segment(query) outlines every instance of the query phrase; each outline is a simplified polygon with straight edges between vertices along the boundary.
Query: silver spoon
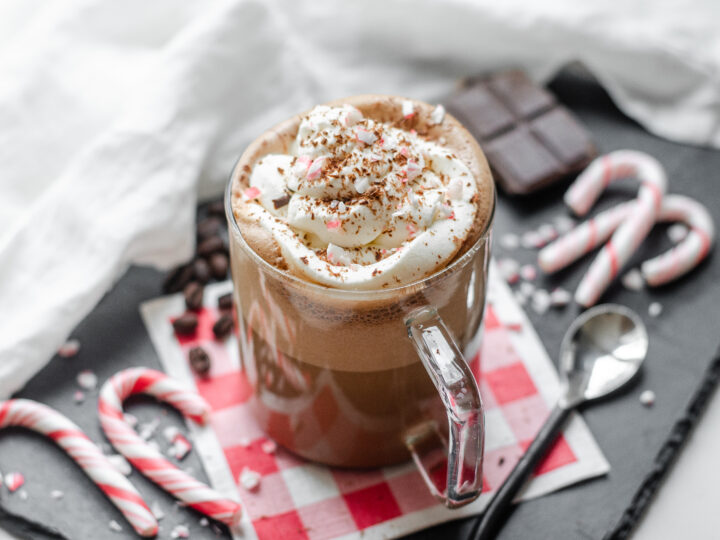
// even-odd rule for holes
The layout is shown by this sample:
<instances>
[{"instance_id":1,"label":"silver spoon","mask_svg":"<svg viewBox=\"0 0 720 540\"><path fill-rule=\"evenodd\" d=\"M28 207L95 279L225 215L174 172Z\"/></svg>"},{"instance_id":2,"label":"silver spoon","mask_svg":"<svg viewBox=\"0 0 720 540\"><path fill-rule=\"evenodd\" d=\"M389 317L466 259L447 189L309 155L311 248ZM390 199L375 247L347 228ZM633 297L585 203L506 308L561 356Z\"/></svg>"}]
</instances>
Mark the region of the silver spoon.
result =
<instances>
[{"instance_id":1,"label":"silver spoon","mask_svg":"<svg viewBox=\"0 0 720 540\"><path fill-rule=\"evenodd\" d=\"M635 312L623 306L612 304L604 304L588 310L575 319L564 336L561 346L559 363L562 392L560 399L532 443L493 498L470 536L476 540L487 540L495 536L512 510L512 502L517 493L556 439L572 411L585 402L606 396L622 387L634 377L646 356L648 347L648 336L643 322Z\"/></svg>"}]
</instances>

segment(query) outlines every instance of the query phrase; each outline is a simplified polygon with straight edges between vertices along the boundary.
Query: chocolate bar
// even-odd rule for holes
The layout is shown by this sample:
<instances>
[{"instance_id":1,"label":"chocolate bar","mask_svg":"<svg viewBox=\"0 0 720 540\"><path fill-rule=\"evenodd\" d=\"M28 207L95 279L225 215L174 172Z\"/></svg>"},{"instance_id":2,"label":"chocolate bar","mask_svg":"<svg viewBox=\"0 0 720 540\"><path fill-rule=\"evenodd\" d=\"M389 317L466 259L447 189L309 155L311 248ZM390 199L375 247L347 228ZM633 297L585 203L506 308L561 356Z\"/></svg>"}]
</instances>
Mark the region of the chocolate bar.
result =
<instances>
[{"instance_id":1,"label":"chocolate bar","mask_svg":"<svg viewBox=\"0 0 720 540\"><path fill-rule=\"evenodd\" d=\"M461 121L479 141L487 157L498 185L506 192L512 194L527 194L548 186L564 177L581 171L596 155L596 150L587 131L577 120L567 108L560 104L550 92L534 83L521 71L507 71L476 81L449 98L446 104L447 110Z\"/></svg>"}]
</instances>

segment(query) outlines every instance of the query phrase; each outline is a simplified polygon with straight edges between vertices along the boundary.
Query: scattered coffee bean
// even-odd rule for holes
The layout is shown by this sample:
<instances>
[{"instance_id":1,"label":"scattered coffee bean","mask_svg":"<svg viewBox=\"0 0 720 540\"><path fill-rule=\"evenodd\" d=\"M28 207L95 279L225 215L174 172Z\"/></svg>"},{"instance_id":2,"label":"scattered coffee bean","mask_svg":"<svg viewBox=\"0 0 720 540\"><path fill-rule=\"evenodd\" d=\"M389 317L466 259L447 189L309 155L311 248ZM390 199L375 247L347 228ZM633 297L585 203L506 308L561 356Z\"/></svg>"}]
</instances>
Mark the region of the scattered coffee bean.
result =
<instances>
[{"instance_id":1,"label":"scattered coffee bean","mask_svg":"<svg viewBox=\"0 0 720 540\"><path fill-rule=\"evenodd\" d=\"M201 347L193 347L189 352L189 360L191 368L199 375L204 376L208 374L211 366L211 361L207 352Z\"/></svg>"},{"instance_id":2,"label":"scattered coffee bean","mask_svg":"<svg viewBox=\"0 0 720 540\"><path fill-rule=\"evenodd\" d=\"M221 340L227 338L232 331L234 326L234 322L232 316L228 314L223 314L215 323L213 326L213 332L216 338Z\"/></svg>"},{"instance_id":3,"label":"scattered coffee bean","mask_svg":"<svg viewBox=\"0 0 720 540\"><path fill-rule=\"evenodd\" d=\"M164 281L162 288L164 293L175 293L183 290L185 286L193 279L193 270L192 265L187 264L179 266L171 271L167 276Z\"/></svg>"},{"instance_id":4,"label":"scattered coffee bean","mask_svg":"<svg viewBox=\"0 0 720 540\"><path fill-rule=\"evenodd\" d=\"M198 222L196 229L197 236L199 240L204 240L211 237L219 235L221 228L222 223L220 219L216 217L209 217Z\"/></svg>"},{"instance_id":5,"label":"scattered coffee bean","mask_svg":"<svg viewBox=\"0 0 720 540\"><path fill-rule=\"evenodd\" d=\"M212 275L217 279L224 279L227 277L228 265L228 260L227 256L223 253L215 253L210 257L209 262Z\"/></svg>"},{"instance_id":6,"label":"scattered coffee bean","mask_svg":"<svg viewBox=\"0 0 720 540\"><path fill-rule=\"evenodd\" d=\"M218 308L221 310L227 310L232 309L233 305L232 293L228 293L223 295L218 298Z\"/></svg>"},{"instance_id":7,"label":"scattered coffee bean","mask_svg":"<svg viewBox=\"0 0 720 540\"><path fill-rule=\"evenodd\" d=\"M192 281L184 289L184 293L185 303L188 309L193 310L199 310L203 304L203 299L204 287L200 283Z\"/></svg>"},{"instance_id":8,"label":"scattered coffee bean","mask_svg":"<svg viewBox=\"0 0 720 540\"><path fill-rule=\"evenodd\" d=\"M223 252L227 249L221 237L215 236L202 241L197 248L197 254L201 257L206 258L215 253Z\"/></svg>"},{"instance_id":9,"label":"scattered coffee bean","mask_svg":"<svg viewBox=\"0 0 720 540\"><path fill-rule=\"evenodd\" d=\"M212 216L225 217L225 207L224 200L220 200L211 203L207 206L206 210L208 215Z\"/></svg>"},{"instance_id":10,"label":"scattered coffee bean","mask_svg":"<svg viewBox=\"0 0 720 540\"><path fill-rule=\"evenodd\" d=\"M206 284L210 279L211 275L210 267L207 262L207 261L201 258L197 258L192 262L193 268L194 279L202 284Z\"/></svg>"},{"instance_id":11,"label":"scattered coffee bean","mask_svg":"<svg viewBox=\"0 0 720 540\"><path fill-rule=\"evenodd\" d=\"M196 329L198 324L198 320L197 316L193 313L187 312L173 321L173 326L176 333L180 335L188 335L193 333Z\"/></svg>"}]
</instances>

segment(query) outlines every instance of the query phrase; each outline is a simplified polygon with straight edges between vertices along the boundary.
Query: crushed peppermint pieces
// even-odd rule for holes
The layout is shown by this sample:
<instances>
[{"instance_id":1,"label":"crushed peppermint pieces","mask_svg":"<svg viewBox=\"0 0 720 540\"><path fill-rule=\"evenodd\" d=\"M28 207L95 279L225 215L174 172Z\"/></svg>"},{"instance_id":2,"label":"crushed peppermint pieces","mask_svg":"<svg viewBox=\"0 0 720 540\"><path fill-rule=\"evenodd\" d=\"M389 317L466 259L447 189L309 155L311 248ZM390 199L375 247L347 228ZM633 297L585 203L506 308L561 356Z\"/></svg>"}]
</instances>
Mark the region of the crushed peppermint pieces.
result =
<instances>
[{"instance_id":1,"label":"crushed peppermint pieces","mask_svg":"<svg viewBox=\"0 0 720 540\"><path fill-rule=\"evenodd\" d=\"M547 312L552 303L551 297L547 290L543 289L536 289L533 293L531 297L531 306L535 312L541 315Z\"/></svg>"},{"instance_id":2,"label":"crushed peppermint pieces","mask_svg":"<svg viewBox=\"0 0 720 540\"><path fill-rule=\"evenodd\" d=\"M60 357L65 358L69 358L73 357L77 355L80 349L80 344L79 340L75 339L69 339L58 349L57 353Z\"/></svg>"},{"instance_id":3,"label":"crushed peppermint pieces","mask_svg":"<svg viewBox=\"0 0 720 540\"><path fill-rule=\"evenodd\" d=\"M160 420L156 418L150 422L144 423L139 426L139 437L146 441L150 439L156 432L160 422Z\"/></svg>"},{"instance_id":4,"label":"crushed peppermint pieces","mask_svg":"<svg viewBox=\"0 0 720 540\"><path fill-rule=\"evenodd\" d=\"M268 441L264 441L261 445L261 449L264 453L269 454L273 454L275 453L277 449L277 445L274 441L270 440L266 440Z\"/></svg>"},{"instance_id":5,"label":"crushed peppermint pieces","mask_svg":"<svg viewBox=\"0 0 720 540\"><path fill-rule=\"evenodd\" d=\"M621 283L626 289L634 291L639 291L643 289L645 282L643 277L641 273L638 269L632 269L624 274L621 279Z\"/></svg>"},{"instance_id":6,"label":"crushed peppermint pieces","mask_svg":"<svg viewBox=\"0 0 720 540\"><path fill-rule=\"evenodd\" d=\"M83 389L88 390L93 390L97 387L98 379L94 372L90 370L82 370L77 374L76 379L77 384Z\"/></svg>"},{"instance_id":7,"label":"crushed peppermint pieces","mask_svg":"<svg viewBox=\"0 0 720 540\"><path fill-rule=\"evenodd\" d=\"M663 305L658 302L653 302L649 305L648 310L648 314L652 317L654 318L659 317L663 310Z\"/></svg>"},{"instance_id":8,"label":"crushed peppermint pieces","mask_svg":"<svg viewBox=\"0 0 720 540\"><path fill-rule=\"evenodd\" d=\"M439 104L431 111L430 120L431 125L437 125L442 123L444 119L445 115L445 109L443 105Z\"/></svg>"},{"instance_id":9,"label":"crushed peppermint pieces","mask_svg":"<svg viewBox=\"0 0 720 540\"><path fill-rule=\"evenodd\" d=\"M163 510L158 501L153 501L150 506L151 513L152 513L156 520L160 521L161 520L165 517L165 514Z\"/></svg>"},{"instance_id":10,"label":"crushed peppermint pieces","mask_svg":"<svg viewBox=\"0 0 720 540\"><path fill-rule=\"evenodd\" d=\"M405 119L411 119L415 114L414 104L409 100L402 100L402 114Z\"/></svg>"},{"instance_id":11,"label":"crushed peppermint pieces","mask_svg":"<svg viewBox=\"0 0 720 540\"><path fill-rule=\"evenodd\" d=\"M52 490L50 493L50 497L55 500L58 500L63 498L64 496L64 492L60 490Z\"/></svg>"},{"instance_id":12,"label":"crushed peppermint pieces","mask_svg":"<svg viewBox=\"0 0 720 540\"><path fill-rule=\"evenodd\" d=\"M520 275L524 280L528 281L532 281L536 279L537 275L537 270L532 264L527 264L520 267Z\"/></svg>"},{"instance_id":13,"label":"crushed peppermint pieces","mask_svg":"<svg viewBox=\"0 0 720 540\"><path fill-rule=\"evenodd\" d=\"M667 228L667 233L668 237L672 243L676 244L686 238L689 232L688 227L684 224L680 223L676 223Z\"/></svg>"},{"instance_id":14,"label":"crushed peppermint pieces","mask_svg":"<svg viewBox=\"0 0 720 540\"><path fill-rule=\"evenodd\" d=\"M208 518L204 517L203 517L198 520L198 524L202 527L206 527L209 525L209 521Z\"/></svg>"},{"instance_id":15,"label":"crushed peppermint pieces","mask_svg":"<svg viewBox=\"0 0 720 540\"><path fill-rule=\"evenodd\" d=\"M651 407L655 402L656 397L655 393L651 390L645 390L639 395L639 400L642 405L646 407Z\"/></svg>"},{"instance_id":16,"label":"crushed peppermint pieces","mask_svg":"<svg viewBox=\"0 0 720 540\"><path fill-rule=\"evenodd\" d=\"M85 393L80 390L76 390L73 395L73 399L75 403L75 404L79 405L83 403L85 400Z\"/></svg>"},{"instance_id":17,"label":"crushed peppermint pieces","mask_svg":"<svg viewBox=\"0 0 720 540\"><path fill-rule=\"evenodd\" d=\"M125 457L119 454L112 454L107 456L107 459L116 470L125 476L129 476L132 472L132 468L130 464Z\"/></svg>"},{"instance_id":18,"label":"crushed peppermint pieces","mask_svg":"<svg viewBox=\"0 0 720 540\"><path fill-rule=\"evenodd\" d=\"M123 419L126 424L133 428L138 424L138 420L136 416L135 416L130 413L124 413L123 415Z\"/></svg>"},{"instance_id":19,"label":"crushed peppermint pieces","mask_svg":"<svg viewBox=\"0 0 720 540\"><path fill-rule=\"evenodd\" d=\"M25 479L22 473L16 472L11 472L4 475L4 482L8 490L12 493L14 492L24 485Z\"/></svg>"},{"instance_id":20,"label":"crushed peppermint pieces","mask_svg":"<svg viewBox=\"0 0 720 540\"><path fill-rule=\"evenodd\" d=\"M520 239L521 246L527 249L538 248L542 247L544 243L542 235L538 231L532 230L523 233Z\"/></svg>"},{"instance_id":21,"label":"crushed peppermint pieces","mask_svg":"<svg viewBox=\"0 0 720 540\"><path fill-rule=\"evenodd\" d=\"M180 461L184 459L189 453L192 449L192 446L188 439L181 433L177 433L174 438L172 442L172 446L170 447L169 452L176 460Z\"/></svg>"},{"instance_id":22,"label":"crushed peppermint pieces","mask_svg":"<svg viewBox=\"0 0 720 540\"><path fill-rule=\"evenodd\" d=\"M333 220L326 222L326 228L329 230L334 230L340 228L342 223L340 220Z\"/></svg>"},{"instance_id":23,"label":"crushed peppermint pieces","mask_svg":"<svg viewBox=\"0 0 720 540\"><path fill-rule=\"evenodd\" d=\"M252 491L257 490L260 484L261 475L257 472L248 468L249 467L244 467L242 470L238 480L240 485L247 491Z\"/></svg>"},{"instance_id":24,"label":"crushed peppermint pieces","mask_svg":"<svg viewBox=\"0 0 720 540\"><path fill-rule=\"evenodd\" d=\"M109 529L113 531L114 532L122 532L123 530L122 526L115 520L111 520L108 524Z\"/></svg>"},{"instance_id":25,"label":"crushed peppermint pieces","mask_svg":"<svg viewBox=\"0 0 720 540\"><path fill-rule=\"evenodd\" d=\"M253 200L258 198L261 194L261 192L259 188L253 186L244 190L243 195L244 196L246 200Z\"/></svg>"},{"instance_id":26,"label":"crushed peppermint pieces","mask_svg":"<svg viewBox=\"0 0 720 540\"><path fill-rule=\"evenodd\" d=\"M551 305L554 307L560 307L568 305L572 299L572 294L565 289L557 287L559 288L554 289L550 294Z\"/></svg>"},{"instance_id":27,"label":"crushed peppermint pieces","mask_svg":"<svg viewBox=\"0 0 720 540\"><path fill-rule=\"evenodd\" d=\"M507 283L512 284L517 283L520 278L520 266L518 262L511 258L503 258L498 260L498 268L502 277Z\"/></svg>"},{"instance_id":28,"label":"crushed peppermint pieces","mask_svg":"<svg viewBox=\"0 0 720 540\"><path fill-rule=\"evenodd\" d=\"M517 249L520 245L520 239L517 234L511 233L506 233L500 237L499 241L502 248L509 250Z\"/></svg>"},{"instance_id":29,"label":"crushed peppermint pieces","mask_svg":"<svg viewBox=\"0 0 720 540\"><path fill-rule=\"evenodd\" d=\"M175 526L172 530L170 534L170 538L175 539L183 539L190 538L190 532L188 526L183 524L180 524Z\"/></svg>"}]
</instances>

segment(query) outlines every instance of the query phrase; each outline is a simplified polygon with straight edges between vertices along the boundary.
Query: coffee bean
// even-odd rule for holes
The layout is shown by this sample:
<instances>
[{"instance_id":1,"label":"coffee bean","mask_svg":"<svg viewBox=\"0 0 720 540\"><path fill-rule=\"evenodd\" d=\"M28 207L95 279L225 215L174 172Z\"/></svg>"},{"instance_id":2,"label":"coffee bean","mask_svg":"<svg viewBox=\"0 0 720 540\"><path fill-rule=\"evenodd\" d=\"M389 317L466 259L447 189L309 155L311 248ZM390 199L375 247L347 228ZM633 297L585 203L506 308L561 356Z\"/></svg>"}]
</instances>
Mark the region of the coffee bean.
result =
<instances>
[{"instance_id":1,"label":"coffee bean","mask_svg":"<svg viewBox=\"0 0 720 540\"><path fill-rule=\"evenodd\" d=\"M228 337L232 331L234 326L234 322L232 316L228 314L223 314L215 323L212 329L214 334L216 338L220 340L224 339Z\"/></svg>"},{"instance_id":2,"label":"coffee bean","mask_svg":"<svg viewBox=\"0 0 720 540\"><path fill-rule=\"evenodd\" d=\"M201 258L198 258L193 261L193 269L194 279L202 284L206 284L210 279L211 274L210 267L207 262L207 261Z\"/></svg>"},{"instance_id":3,"label":"coffee bean","mask_svg":"<svg viewBox=\"0 0 720 540\"><path fill-rule=\"evenodd\" d=\"M195 332L198 324L198 319L195 313L187 312L173 321L173 325L175 332L179 335L189 335Z\"/></svg>"},{"instance_id":4,"label":"coffee bean","mask_svg":"<svg viewBox=\"0 0 720 540\"><path fill-rule=\"evenodd\" d=\"M223 295L218 298L218 308L221 310L227 310L232 309L233 305L232 293L228 293Z\"/></svg>"},{"instance_id":5,"label":"coffee bean","mask_svg":"<svg viewBox=\"0 0 720 540\"><path fill-rule=\"evenodd\" d=\"M221 229L222 223L220 219L216 217L209 217L198 222L196 229L197 236L199 240L204 240L211 237L219 235Z\"/></svg>"},{"instance_id":6,"label":"coffee bean","mask_svg":"<svg viewBox=\"0 0 720 540\"><path fill-rule=\"evenodd\" d=\"M222 253L215 253L210 257L209 261L210 267L213 277L220 280L227 278L228 264L228 259L226 255Z\"/></svg>"},{"instance_id":7,"label":"coffee bean","mask_svg":"<svg viewBox=\"0 0 720 540\"><path fill-rule=\"evenodd\" d=\"M193 347L189 352L189 362L191 367L198 375L205 376L208 374L211 366L211 361L209 355L203 348L198 346L199 347Z\"/></svg>"},{"instance_id":8,"label":"coffee bean","mask_svg":"<svg viewBox=\"0 0 720 540\"><path fill-rule=\"evenodd\" d=\"M193 270L192 265L186 264L177 267L169 272L165 278L162 288L163 292L168 293L175 293L183 290L185 286L193 279Z\"/></svg>"},{"instance_id":9,"label":"coffee bean","mask_svg":"<svg viewBox=\"0 0 720 540\"><path fill-rule=\"evenodd\" d=\"M193 310L199 310L203 304L203 298L204 288L199 282L190 282L184 289L184 293L185 303L188 309Z\"/></svg>"},{"instance_id":10,"label":"coffee bean","mask_svg":"<svg viewBox=\"0 0 720 540\"><path fill-rule=\"evenodd\" d=\"M225 207L224 200L220 200L211 203L207 205L206 210L208 215L212 216L225 217Z\"/></svg>"},{"instance_id":11,"label":"coffee bean","mask_svg":"<svg viewBox=\"0 0 720 540\"><path fill-rule=\"evenodd\" d=\"M215 253L222 252L226 252L226 247L221 237L214 236L200 242L197 248L197 254L202 257L207 258L211 255Z\"/></svg>"}]
</instances>

